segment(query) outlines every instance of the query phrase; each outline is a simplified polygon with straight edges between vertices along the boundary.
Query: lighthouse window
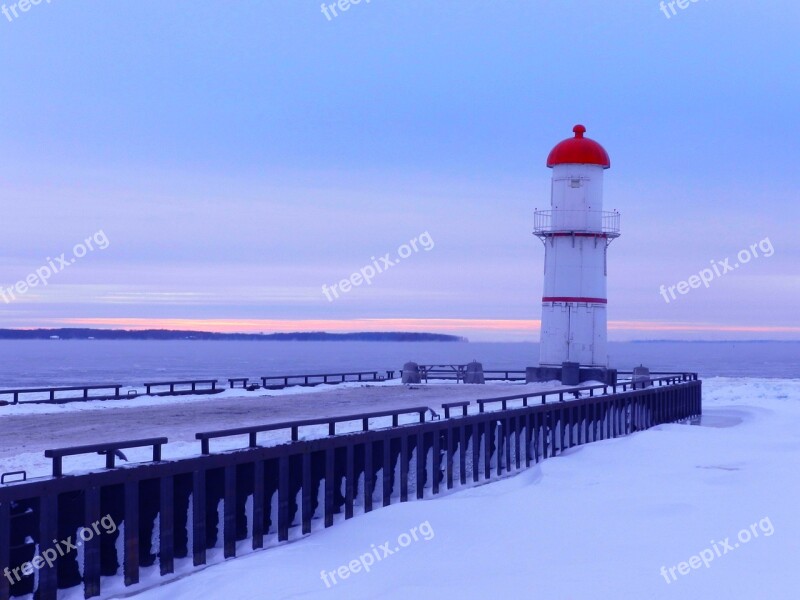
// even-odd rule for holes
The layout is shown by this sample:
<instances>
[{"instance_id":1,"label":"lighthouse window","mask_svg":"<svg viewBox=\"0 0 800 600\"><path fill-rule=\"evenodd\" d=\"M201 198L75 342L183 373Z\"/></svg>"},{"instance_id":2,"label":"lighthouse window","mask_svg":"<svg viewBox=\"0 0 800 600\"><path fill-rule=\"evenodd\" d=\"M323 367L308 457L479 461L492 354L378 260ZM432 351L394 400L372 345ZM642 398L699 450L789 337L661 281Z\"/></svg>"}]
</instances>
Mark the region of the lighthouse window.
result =
<instances>
[{"instance_id":1,"label":"lighthouse window","mask_svg":"<svg viewBox=\"0 0 800 600\"><path fill-rule=\"evenodd\" d=\"M573 188L577 188L581 187L581 180L579 179L571 179L571 187Z\"/></svg>"}]
</instances>

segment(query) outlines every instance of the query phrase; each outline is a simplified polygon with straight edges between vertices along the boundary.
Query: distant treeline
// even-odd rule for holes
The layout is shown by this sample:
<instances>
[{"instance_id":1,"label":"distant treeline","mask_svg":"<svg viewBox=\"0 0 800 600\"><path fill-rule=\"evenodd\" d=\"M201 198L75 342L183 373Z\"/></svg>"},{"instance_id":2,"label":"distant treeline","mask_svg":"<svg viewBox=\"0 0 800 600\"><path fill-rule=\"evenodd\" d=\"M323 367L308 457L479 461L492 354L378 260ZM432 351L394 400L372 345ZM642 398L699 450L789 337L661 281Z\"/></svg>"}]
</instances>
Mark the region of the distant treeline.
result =
<instances>
[{"instance_id":1,"label":"distant treeline","mask_svg":"<svg viewBox=\"0 0 800 600\"><path fill-rule=\"evenodd\" d=\"M218 333L198 331L154 330L115 330L80 328L64 328L62 329L36 329L30 330L8 329L0 329L0 339L68 339L125 340L243 340L268 341L385 341L396 342L400 341L467 342L467 338L449 335L428 333L388 332L337 333L315 332L275 333L270 334Z\"/></svg>"}]
</instances>

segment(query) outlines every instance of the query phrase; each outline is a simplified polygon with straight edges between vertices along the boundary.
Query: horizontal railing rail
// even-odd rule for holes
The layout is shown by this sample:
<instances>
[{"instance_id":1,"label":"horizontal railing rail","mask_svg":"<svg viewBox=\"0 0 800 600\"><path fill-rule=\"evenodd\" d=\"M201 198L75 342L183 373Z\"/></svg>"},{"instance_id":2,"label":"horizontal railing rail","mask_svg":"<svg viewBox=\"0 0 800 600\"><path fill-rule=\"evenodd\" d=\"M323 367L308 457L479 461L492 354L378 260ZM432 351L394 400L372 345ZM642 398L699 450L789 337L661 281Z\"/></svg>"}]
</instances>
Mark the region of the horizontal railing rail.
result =
<instances>
[{"instance_id":1,"label":"horizontal railing rail","mask_svg":"<svg viewBox=\"0 0 800 600\"><path fill-rule=\"evenodd\" d=\"M250 426L198 433L194 436L201 441L201 452L205 455L210 453L209 443L211 439L238 436L249 435L249 448L258 447L256 434L265 432L278 431L287 429L291 430L291 441L299 441L299 428L313 426L328 425L328 436L336 436L336 424L340 423L358 421L362 421L362 431L369 431L369 419L388 417L392 417L392 427L399 427L399 417L408 414L418 414L420 423L425 422L425 413L431 409L427 407L417 407L413 408L361 413L339 416L281 422L255 426Z\"/></svg>"},{"instance_id":2,"label":"horizontal railing rail","mask_svg":"<svg viewBox=\"0 0 800 600\"><path fill-rule=\"evenodd\" d=\"M610 237L618 237L620 230L620 213L615 211L555 210L538 210L534 211L534 235L545 235L556 233L582 233L603 234Z\"/></svg>"},{"instance_id":3,"label":"horizontal railing rail","mask_svg":"<svg viewBox=\"0 0 800 600\"><path fill-rule=\"evenodd\" d=\"M126 449L152 446L154 462L161 460L161 447L168 443L168 438L163 437L141 439L107 443L102 443L45 450L44 456L53 460L52 467L53 477L61 477L63 473L63 457L97 453L106 456L106 468L110 469L115 467L115 460L118 456L126 460L119 451Z\"/></svg>"},{"instance_id":4,"label":"horizontal railing rail","mask_svg":"<svg viewBox=\"0 0 800 600\"><path fill-rule=\"evenodd\" d=\"M98 384L96 385L85 385L71 386L49 387L28 388L6 389L0 390L0 397L11 395L13 398L13 404L20 404L20 396L28 394L36 394L47 393L50 397L46 400L29 400L25 403L49 402L62 401L87 400L107 398L109 395L104 395L93 397L89 395L89 391L104 390L114 390L113 398L121 398L119 390L124 386L116 384ZM83 391L83 395L79 397L56 398L56 392Z\"/></svg>"},{"instance_id":5,"label":"horizontal railing rail","mask_svg":"<svg viewBox=\"0 0 800 600\"><path fill-rule=\"evenodd\" d=\"M480 412L484 412L485 405L501 403L501 410L507 410L508 402L521 400L524 406L529 406L529 398L538 399L540 404L546 404L547 398L556 396L559 402L564 402L565 396L571 396L576 399L584 396L585 391L589 397L594 397L597 390L602 390L602 395L615 394L620 391L625 392L655 385L672 385L683 382L696 380L689 377L694 374L683 373L649 380L645 382L624 381L613 384L603 384L562 389L550 390L482 399L477 400Z\"/></svg>"},{"instance_id":6,"label":"horizontal railing rail","mask_svg":"<svg viewBox=\"0 0 800 600\"><path fill-rule=\"evenodd\" d=\"M115 577L128 588L147 578L171 578L197 567L264 547L266 542L285 542L377 508L414 499L432 498L447 489L483 483L508 476L579 445L641 431L658 424L694 418L702 412L701 381L689 381L610 394L583 395L577 399L465 415L252 448L237 449L175 460L150 462L59 477L44 477L0 484L0 569L32 561L37 547L50 547L51 541L109 518L115 526L85 540L82 553L68 553L54 558L53 567L0 578L0 600L34 594L37 600L54 600L62 590L82 585L85 598L97 597ZM120 449L122 443L79 448L85 451ZM218 547L219 558L209 553Z\"/></svg>"},{"instance_id":7,"label":"horizontal railing rail","mask_svg":"<svg viewBox=\"0 0 800 600\"><path fill-rule=\"evenodd\" d=\"M526 370L484 370L485 380L505 380L507 381L526 380ZM500 376L501 372L504 376ZM497 378L493 376L497 374Z\"/></svg>"},{"instance_id":8,"label":"horizontal railing rail","mask_svg":"<svg viewBox=\"0 0 800 600\"><path fill-rule=\"evenodd\" d=\"M289 375L270 376L260 377L263 387L270 387L274 388L283 387L288 387L293 385L310 386L333 383L372 381L381 381L385 379L382 375L378 375L382 371L363 371L361 372L331 373L325 374L311 374ZM389 379L393 378L394 371L384 371ZM277 383L269 384L269 382L278 382L283 381L283 383Z\"/></svg>"},{"instance_id":9,"label":"horizontal railing rail","mask_svg":"<svg viewBox=\"0 0 800 600\"><path fill-rule=\"evenodd\" d=\"M698 380L699 375L695 372L669 371L650 371L649 376L659 376L666 377L671 376L676 377L680 377L682 381L694 381ZM629 370L620 370L622 371L617 371L618 375L633 375L635 371Z\"/></svg>"},{"instance_id":10,"label":"horizontal railing rail","mask_svg":"<svg viewBox=\"0 0 800 600\"><path fill-rule=\"evenodd\" d=\"M144 383L147 395L169 395L193 393L213 393L221 391L217 389L218 379L199 379L197 380L169 381ZM157 387L169 387L169 391L159 391L153 392L152 389ZM211 387L207 389L198 389L197 385L210 385ZM189 389L176 390L176 386L190 386Z\"/></svg>"},{"instance_id":11,"label":"horizontal railing rail","mask_svg":"<svg viewBox=\"0 0 800 600\"><path fill-rule=\"evenodd\" d=\"M445 418L450 418L450 413L451 409L456 408L462 408L462 416L466 416L468 412L468 406L472 403L469 401L457 401L453 402L444 403L441 405L444 410L445 414Z\"/></svg>"},{"instance_id":12,"label":"horizontal railing rail","mask_svg":"<svg viewBox=\"0 0 800 600\"><path fill-rule=\"evenodd\" d=\"M463 381L466 371L466 364L462 365L419 365L421 379L444 379L442 380L454 379L458 382ZM526 370L502 369L498 370L484 370L483 372L485 381L524 381L526 378Z\"/></svg>"}]
</instances>

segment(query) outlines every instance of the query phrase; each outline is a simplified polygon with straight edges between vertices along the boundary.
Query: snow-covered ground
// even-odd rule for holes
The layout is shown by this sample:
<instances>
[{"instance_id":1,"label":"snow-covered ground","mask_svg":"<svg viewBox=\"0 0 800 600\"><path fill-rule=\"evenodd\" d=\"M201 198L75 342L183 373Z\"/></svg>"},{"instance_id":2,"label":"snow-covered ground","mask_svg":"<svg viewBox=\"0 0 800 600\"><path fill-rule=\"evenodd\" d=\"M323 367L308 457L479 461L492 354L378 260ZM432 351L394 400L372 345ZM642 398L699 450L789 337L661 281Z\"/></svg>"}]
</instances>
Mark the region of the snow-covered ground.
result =
<instances>
[{"instance_id":1,"label":"snow-covered ground","mask_svg":"<svg viewBox=\"0 0 800 600\"><path fill-rule=\"evenodd\" d=\"M787 599L800 597L795 568L800 550L800 380L715 378L704 380L704 415L701 426L670 424L629 436L572 449L514 477L422 501L398 504L353 518L304 537L292 529L293 542L223 561L220 548L209 551L210 565L195 572L186 558L175 562L179 578L166 584L154 568L143 569L141 585L125 589L118 578L103 581L105 598L137 597L144 600L223 599L359 599L433 597L468 599L498 598L605 599L681 598ZM370 390L328 389L326 406L332 411L346 410L369 396ZM428 399L467 393L484 398L492 394L465 385L407 391ZM16 455L9 448L0 463L18 462L36 470L48 467L35 453ZM202 397L167 399L176 412L214 406ZM196 453L197 442L172 443L165 457ZM108 411L115 403L105 403L95 414L126 414L132 407ZM66 412L87 418L91 413L80 403ZM82 598L82 588L73 588L64 595L70 600ZM326 388L317 388L292 398L308 398ZM249 543L242 542L239 551L248 552Z\"/></svg>"},{"instance_id":2,"label":"snow-covered ground","mask_svg":"<svg viewBox=\"0 0 800 600\"><path fill-rule=\"evenodd\" d=\"M704 381L704 426L669 424L624 438L608 440L573 449L515 477L433 499L381 508L295 542L217 564L167 585L158 585L159 577L145 573L144 584L155 586L136 597L145 600L213 598L274 599L483 598L617 599L674 598L793 599L798 597L797 558L800 553L800 380L717 379Z\"/></svg>"}]
</instances>

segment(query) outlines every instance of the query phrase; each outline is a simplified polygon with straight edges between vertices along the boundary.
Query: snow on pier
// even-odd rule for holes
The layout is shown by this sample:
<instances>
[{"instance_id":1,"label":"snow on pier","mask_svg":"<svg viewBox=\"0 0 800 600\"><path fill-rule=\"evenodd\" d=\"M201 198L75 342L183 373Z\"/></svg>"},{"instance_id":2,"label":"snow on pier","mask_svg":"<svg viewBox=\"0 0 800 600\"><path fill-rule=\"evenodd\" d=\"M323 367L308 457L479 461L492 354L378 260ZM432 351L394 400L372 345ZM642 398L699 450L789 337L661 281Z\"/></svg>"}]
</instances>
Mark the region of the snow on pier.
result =
<instances>
[{"instance_id":1,"label":"snow on pier","mask_svg":"<svg viewBox=\"0 0 800 600\"><path fill-rule=\"evenodd\" d=\"M0 407L0 425L4 433L0 438L0 472L25 470L29 477L49 475L52 462L43 455L45 449L96 443L163 436L170 438L163 450L163 459L173 459L200 454L200 442L195 439L196 432L374 411L427 406L443 415L442 403L558 389L562 387L558 382L530 384L495 382L484 385L466 385L443 381L403 386L397 379L385 382L364 384L350 383L247 392L241 389L230 389L217 395L144 397L126 400L80 402L60 405L21 405ZM64 472L104 467L104 458L92 455L65 458ZM215 450L244 447L243 438L229 438L214 442ZM146 461L152 458L147 448L125 451L129 461ZM259 435L259 443L289 441L286 431ZM327 436L327 427L304 429L302 438ZM360 421L336 427L338 432L360 429ZM390 419L374 420L373 427L392 424Z\"/></svg>"}]
</instances>

